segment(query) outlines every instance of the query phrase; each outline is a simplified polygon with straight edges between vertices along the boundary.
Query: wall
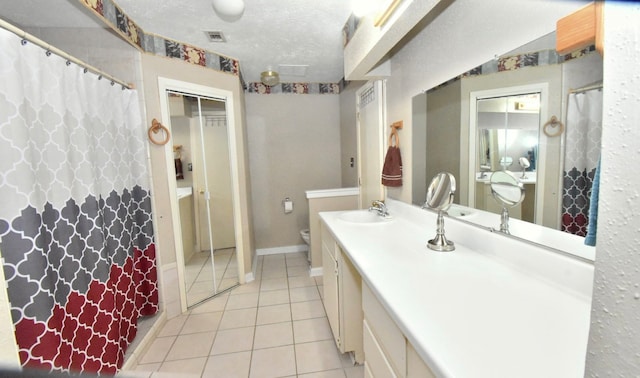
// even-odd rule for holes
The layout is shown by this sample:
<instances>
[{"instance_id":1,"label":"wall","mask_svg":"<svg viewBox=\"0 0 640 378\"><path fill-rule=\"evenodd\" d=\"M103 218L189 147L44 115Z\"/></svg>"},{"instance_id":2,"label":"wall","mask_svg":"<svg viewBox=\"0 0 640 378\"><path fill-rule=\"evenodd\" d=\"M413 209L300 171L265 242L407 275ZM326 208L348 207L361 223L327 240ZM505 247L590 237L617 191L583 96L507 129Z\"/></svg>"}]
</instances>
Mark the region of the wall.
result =
<instances>
[{"instance_id":1,"label":"wall","mask_svg":"<svg viewBox=\"0 0 640 378\"><path fill-rule=\"evenodd\" d=\"M640 202L638 194L639 179L637 175L629 174L630 163L640 162L640 106L640 77L637 72L640 55L640 5L636 2L605 2L604 17L604 59L603 122L601 174L594 290L591 317L591 325L585 376L593 377L614 376L638 376L640 369L640 257L638 253L639 237L637 217L640 212Z\"/></svg>"},{"instance_id":2,"label":"wall","mask_svg":"<svg viewBox=\"0 0 640 378\"><path fill-rule=\"evenodd\" d=\"M298 231L308 227L308 206L305 194L306 190L337 188L341 187L340 150L340 95L270 95L246 94L246 105L251 177L253 192L252 197L256 245L257 249L305 246ZM294 211L289 214L284 214L282 202L287 196L294 201Z\"/></svg>"},{"instance_id":3,"label":"wall","mask_svg":"<svg viewBox=\"0 0 640 378\"><path fill-rule=\"evenodd\" d=\"M342 187L358 187L357 169L358 165L357 156L357 138L356 115L355 111L356 107L356 91L366 82L362 81L354 81L347 84L340 94L340 133L341 155L341 177ZM354 164L351 168L350 159L354 158Z\"/></svg>"}]
</instances>

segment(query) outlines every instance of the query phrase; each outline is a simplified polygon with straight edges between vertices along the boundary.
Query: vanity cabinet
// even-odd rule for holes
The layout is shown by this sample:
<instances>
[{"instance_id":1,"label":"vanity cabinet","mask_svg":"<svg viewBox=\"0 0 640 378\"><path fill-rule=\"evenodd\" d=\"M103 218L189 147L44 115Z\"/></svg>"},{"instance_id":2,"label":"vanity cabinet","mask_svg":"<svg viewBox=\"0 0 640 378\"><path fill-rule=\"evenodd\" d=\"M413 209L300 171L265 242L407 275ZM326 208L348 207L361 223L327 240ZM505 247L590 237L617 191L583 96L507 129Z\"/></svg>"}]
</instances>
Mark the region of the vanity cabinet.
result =
<instances>
[{"instance_id":1,"label":"vanity cabinet","mask_svg":"<svg viewBox=\"0 0 640 378\"><path fill-rule=\"evenodd\" d=\"M337 347L343 353L352 352L356 363L362 363L364 359L362 325L363 319L362 304L362 285L361 277L353 265L346 256L324 224L321 228L323 274L324 306Z\"/></svg>"},{"instance_id":2,"label":"vanity cabinet","mask_svg":"<svg viewBox=\"0 0 640 378\"><path fill-rule=\"evenodd\" d=\"M363 328L363 333L365 360L365 377L420 377L425 378L436 377L419 356L411 344L367 285L362 284L362 303L364 315Z\"/></svg>"}]
</instances>

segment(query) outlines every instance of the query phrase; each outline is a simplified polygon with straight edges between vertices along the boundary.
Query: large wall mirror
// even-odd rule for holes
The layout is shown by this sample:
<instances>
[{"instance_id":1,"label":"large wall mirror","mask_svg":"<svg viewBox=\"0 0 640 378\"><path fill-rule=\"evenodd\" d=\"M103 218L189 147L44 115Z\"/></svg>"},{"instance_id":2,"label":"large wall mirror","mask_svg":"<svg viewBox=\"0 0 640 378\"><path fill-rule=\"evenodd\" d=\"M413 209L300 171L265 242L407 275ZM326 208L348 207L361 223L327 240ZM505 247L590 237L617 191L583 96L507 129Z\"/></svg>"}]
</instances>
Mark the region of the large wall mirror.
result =
<instances>
[{"instance_id":1,"label":"large wall mirror","mask_svg":"<svg viewBox=\"0 0 640 378\"><path fill-rule=\"evenodd\" d=\"M567 121L567 105L570 101L570 95L596 88L602 81L602 58L591 47L565 56L558 55L555 50L555 33L550 33L429 90L414 97L412 103L414 135L413 144L414 156L412 164L414 174L412 203L422 205L427 181L439 171L452 172L459 182L459 193L453 202L489 212L499 213L499 207L490 196L487 186L490 173L502 170L510 171L522 180L526 191L524 201L514 213L514 217L552 229L570 231L576 235L585 236L566 227L567 213L574 211L568 203L585 202L580 198L569 198L578 191L566 187L573 168L567 158L568 148L579 135L565 131L544 133L545 126L554 117L565 125ZM587 168L577 174L588 177L594 172ZM527 239L527 235L518 235L516 229L515 236ZM467 217L465 221L474 222L473 217ZM553 248L563 248L556 245L548 245Z\"/></svg>"}]
</instances>

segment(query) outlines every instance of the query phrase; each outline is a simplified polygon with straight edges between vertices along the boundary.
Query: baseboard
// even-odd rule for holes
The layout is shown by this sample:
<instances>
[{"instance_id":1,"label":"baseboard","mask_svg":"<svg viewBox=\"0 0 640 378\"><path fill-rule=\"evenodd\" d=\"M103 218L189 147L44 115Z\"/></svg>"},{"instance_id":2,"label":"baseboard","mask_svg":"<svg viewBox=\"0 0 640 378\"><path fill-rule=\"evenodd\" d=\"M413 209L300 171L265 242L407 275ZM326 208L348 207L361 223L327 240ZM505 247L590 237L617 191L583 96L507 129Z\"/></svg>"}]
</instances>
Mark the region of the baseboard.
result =
<instances>
[{"instance_id":1,"label":"baseboard","mask_svg":"<svg viewBox=\"0 0 640 378\"><path fill-rule=\"evenodd\" d=\"M258 256L254 256L252 263L252 271L248 273L245 274L245 283L248 283L254 281L256 276L257 268L257 258L254 258Z\"/></svg>"},{"instance_id":2,"label":"baseboard","mask_svg":"<svg viewBox=\"0 0 640 378\"><path fill-rule=\"evenodd\" d=\"M305 243L301 245L296 245L279 247L260 249L256 249L256 255L260 256L276 254L288 253L307 252L309 248Z\"/></svg>"},{"instance_id":3,"label":"baseboard","mask_svg":"<svg viewBox=\"0 0 640 378\"><path fill-rule=\"evenodd\" d=\"M310 277L321 276L323 275L322 267L318 267L314 268L310 268L310 269L309 273Z\"/></svg>"}]
</instances>

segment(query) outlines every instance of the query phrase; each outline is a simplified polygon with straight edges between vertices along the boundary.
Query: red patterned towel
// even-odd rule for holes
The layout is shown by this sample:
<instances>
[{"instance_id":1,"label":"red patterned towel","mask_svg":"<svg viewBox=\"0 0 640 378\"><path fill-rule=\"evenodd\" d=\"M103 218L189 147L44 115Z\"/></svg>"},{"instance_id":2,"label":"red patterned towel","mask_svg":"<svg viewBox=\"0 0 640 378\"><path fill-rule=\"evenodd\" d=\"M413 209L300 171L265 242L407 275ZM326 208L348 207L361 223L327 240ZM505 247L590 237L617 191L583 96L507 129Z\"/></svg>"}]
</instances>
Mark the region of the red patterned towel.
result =
<instances>
[{"instance_id":1,"label":"red patterned towel","mask_svg":"<svg viewBox=\"0 0 640 378\"><path fill-rule=\"evenodd\" d=\"M398 187L402 186L402 164L401 155L399 147L394 146L390 146L387 152L382 172L382 184L386 186L393 187Z\"/></svg>"}]
</instances>

